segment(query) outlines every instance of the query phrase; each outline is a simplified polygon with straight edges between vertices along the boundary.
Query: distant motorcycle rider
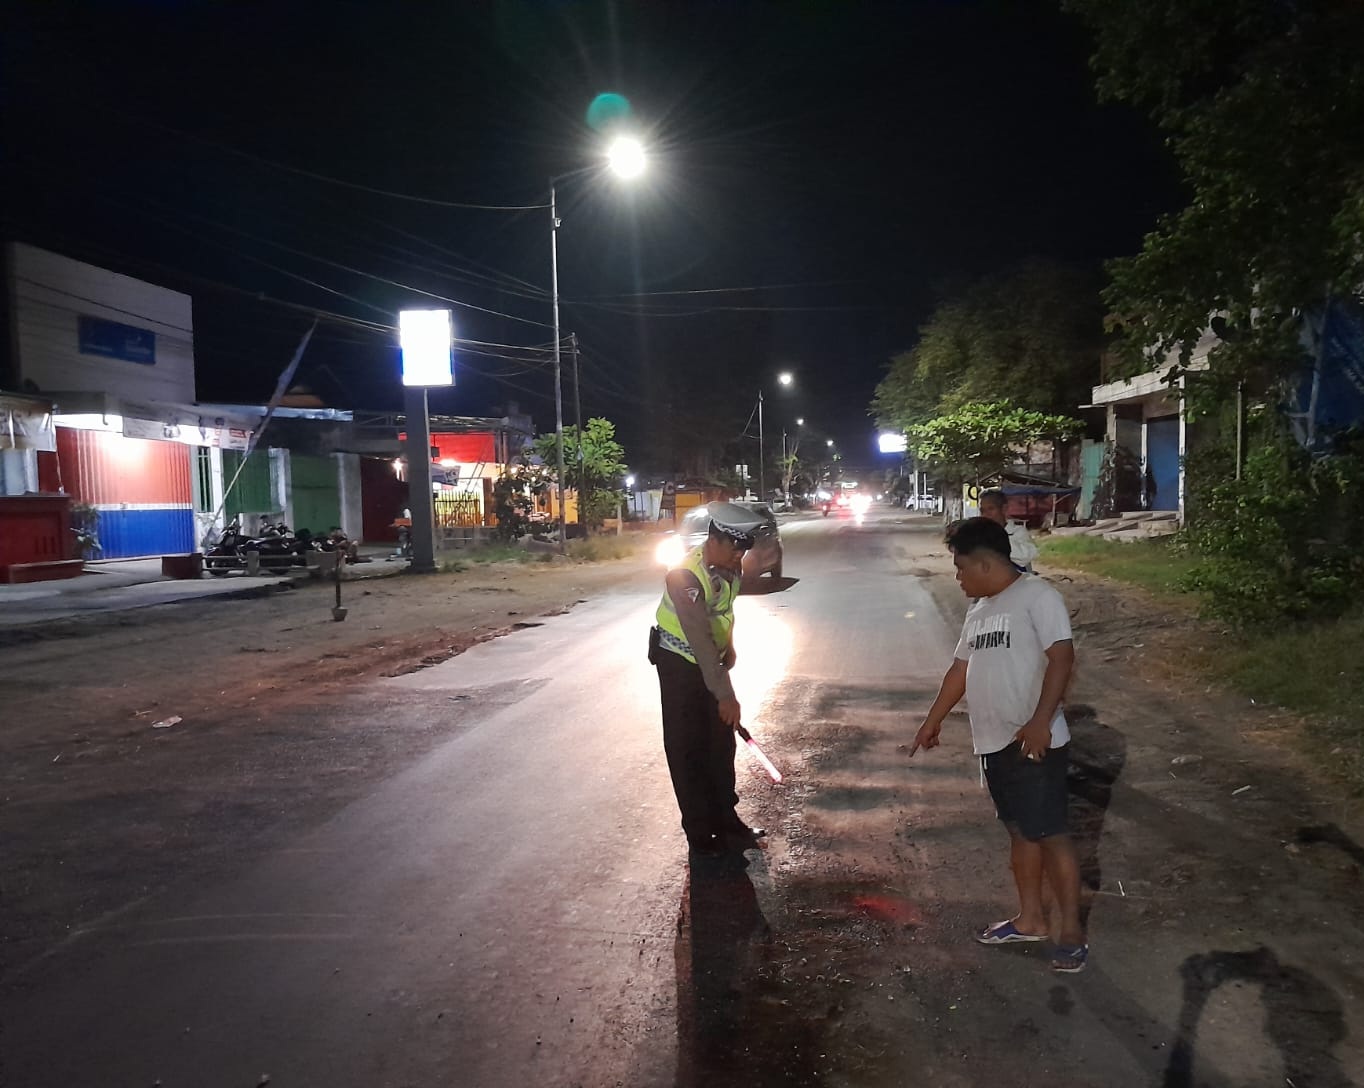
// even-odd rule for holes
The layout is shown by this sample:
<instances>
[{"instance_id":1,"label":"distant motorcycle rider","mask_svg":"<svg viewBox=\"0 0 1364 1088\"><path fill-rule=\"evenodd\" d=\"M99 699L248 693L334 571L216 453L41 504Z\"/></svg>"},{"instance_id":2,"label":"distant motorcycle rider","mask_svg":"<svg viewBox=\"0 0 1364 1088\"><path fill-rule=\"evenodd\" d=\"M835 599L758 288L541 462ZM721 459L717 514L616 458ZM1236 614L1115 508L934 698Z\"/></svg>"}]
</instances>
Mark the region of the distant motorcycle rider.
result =
<instances>
[{"instance_id":1,"label":"distant motorcycle rider","mask_svg":"<svg viewBox=\"0 0 1364 1088\"><path fill-rule=\"evenodd\" d=\"M741 711L727 671L736 663L733 644L734 600L740 590L742 555L754 545L754 531L763 522L760 516L734 503L709 503L711 518L707 539L669 571L651 635L649 660L658 668L665 752L686 838L693 853L714 854L756 847L761 830L749 828L735 812L735 727L741 724Z\"/></svg>"}]
</instances>

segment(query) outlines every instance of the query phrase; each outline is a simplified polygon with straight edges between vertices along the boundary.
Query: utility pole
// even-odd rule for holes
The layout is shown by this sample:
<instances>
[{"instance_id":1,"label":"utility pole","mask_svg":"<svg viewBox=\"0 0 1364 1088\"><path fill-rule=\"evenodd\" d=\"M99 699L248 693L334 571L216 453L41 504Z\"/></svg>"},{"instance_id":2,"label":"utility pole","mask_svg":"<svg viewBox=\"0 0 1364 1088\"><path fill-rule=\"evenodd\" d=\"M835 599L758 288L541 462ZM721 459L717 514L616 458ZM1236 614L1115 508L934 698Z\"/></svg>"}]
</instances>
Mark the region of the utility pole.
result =
<instances>
[{"instance_id":1,"label":"utility pole","mask_svg":"<svg viewBox=\"0 0 1364 1088\"><path fill-rule=\"evenodd\" d=\"M759 438L758 451L758 475L759 483L757 501L762 503L765 484L763 457L763 392L759 388L757 405Z\"/></svg>"},{"instance_id":2,"label":"utility pole","mask_svg":"<svg viewBox=\"0 0 1364 1088\"><path fill-rule=\"evenodd\" d=\"M567 524L566 520L562 412L561 353L560 314L557 263L557 232L561 224L557 211L557 202L554 179L550 180L551 253L552 271L552 305L554 338L553 349L555 388L557 469L556 488L558 494L559 520L559 554L567 554Z\"/></svg>"},{"instance_id":3,"label":"utility pole","mask_svg":"<svg viewBox=\"0 0 1364 1088\"><path fill-rule=\"evenodd\" d=\"M578 460L577 483L578 487L577 504L578 522L586 538L588 531L588 523L584 513L587 495L587 484L585 466L585 457L583 441L583 425L580 396L579 352L576 332L570 334L571 351L573 360L574 401L577 436L577 447Z\"/></svg>"}]
</instances>

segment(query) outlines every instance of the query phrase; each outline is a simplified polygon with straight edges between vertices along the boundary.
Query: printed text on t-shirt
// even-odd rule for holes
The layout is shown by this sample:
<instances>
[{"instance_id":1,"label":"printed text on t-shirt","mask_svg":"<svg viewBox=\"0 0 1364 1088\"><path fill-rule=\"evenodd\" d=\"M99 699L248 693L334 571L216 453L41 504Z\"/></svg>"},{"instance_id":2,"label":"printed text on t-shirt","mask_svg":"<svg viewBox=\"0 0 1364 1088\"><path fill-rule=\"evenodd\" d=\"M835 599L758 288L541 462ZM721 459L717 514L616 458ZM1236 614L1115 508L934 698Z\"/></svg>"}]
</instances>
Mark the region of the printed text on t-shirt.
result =
<instances>
[{"instance_id":1,"label":"printed text on t-shirt","mask_svg":"<svg viewBox=\"0 0 1364 1088\"><path fill-rule=\"evenodd\" d=\"M1010 648L1010 613L1003 613L972 621L968 624L965 642L972 650L981 650L1001 647Z\"/></svg>"}]
</instances>

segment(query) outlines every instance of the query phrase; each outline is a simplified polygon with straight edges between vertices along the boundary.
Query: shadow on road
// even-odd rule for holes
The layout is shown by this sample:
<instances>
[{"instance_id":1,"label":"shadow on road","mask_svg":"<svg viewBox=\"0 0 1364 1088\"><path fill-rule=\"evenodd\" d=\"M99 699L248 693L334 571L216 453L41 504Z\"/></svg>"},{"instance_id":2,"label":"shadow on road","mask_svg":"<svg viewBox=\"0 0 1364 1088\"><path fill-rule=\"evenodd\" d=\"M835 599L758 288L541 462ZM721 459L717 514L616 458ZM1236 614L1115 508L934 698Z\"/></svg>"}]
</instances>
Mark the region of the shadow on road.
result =
<instances>
[{"instance_id":1,"label":"shadow on road","mask_svg":"<svg viewBox=\"0 0 1364 1088\"><path fill-rule=\"evenodd\" d=\"M676 1085L680 1088L725 1082L721 1078L735 1071L735 1057L745 1051L742 1035L747 990L751 987L769 931L742 856L694 859L683 893L675 952L677 990L678 1058Z\"/></svg>"},{"instance_id":2,"label":"shadow on road","mask_svg":"<svg viewBox=\"0 0 1364 1088\"><path fill-rule=\"evenodd\" d=\"M774 575L769 577L746 577L741 580L740 595L764 595L786 591L796 585L801 579L786 577L778 577Z\"/></svg>"},{"instance_id":3,"label":"shadow on road","mask_svg":"<svg viewBox=\"0 0 1364 1088\"><path fill-rule=\"evenodd\" d=\"M682 896L675 950L678 1039L675 1088L744 1088L807 1083L814 1072L808 1066L818 1049L797 1011L775 997L774 952L771 930L762 913L744 857L733 855L715 859L694 859Z\"/></svg>"},{"instance_id":4,"label":"shadow on road","mask_svg":"<svg viewBox=\"0 0 1364 1088\"><path fill-rule=\"evenodd\" d=\"M1070 794L1069 820L1080 866L1083 895L1081 907L1082 923L1086 926L1095 895L1102 886L1102 867L1098 849L1113 787L1126 764L1126 740L1121 732L1100 722L1093 708L1082 703L1066 707L1066 714L1071 733L1068 787Z\"/></svg>"},{"instance_id":5,"label":"shadow on road","mask_svg":"<svg viewBox=\"0 0 1364 1088\"><path fill-rule=\"evenodd\" d=\"M1163 1080L1163 1088L1189 1088L1196 1083L1194 1073L1199 1020L1213 993L1225 983L1259 985L1267 1037L1280 1052L1283 1075L1289 1084L1319 1088L1346 1088L1351 1083L1330 1051L1346 1035L1342 1007L1334 992L1306 971L1281 964L1271 950L1263 946L1248 952L1217 951L1190 956L1179 968L1183 983L1183 999L1178 1022L1178 1033Z\"/></svg>"},{"instance_id":6,"label":"shadow on road","mask_svg":"<svg viewBox=\"0 0 1364 1088\"><path fill-rule=\"evenodd\" d=\"M1352 839L1334 823L1302 827L1296 831L1296 838L1299 843L1308 844L1320 843L1335 846L1358 864L1364 866L1364 848Z\"/></svg>"}]
</instances>

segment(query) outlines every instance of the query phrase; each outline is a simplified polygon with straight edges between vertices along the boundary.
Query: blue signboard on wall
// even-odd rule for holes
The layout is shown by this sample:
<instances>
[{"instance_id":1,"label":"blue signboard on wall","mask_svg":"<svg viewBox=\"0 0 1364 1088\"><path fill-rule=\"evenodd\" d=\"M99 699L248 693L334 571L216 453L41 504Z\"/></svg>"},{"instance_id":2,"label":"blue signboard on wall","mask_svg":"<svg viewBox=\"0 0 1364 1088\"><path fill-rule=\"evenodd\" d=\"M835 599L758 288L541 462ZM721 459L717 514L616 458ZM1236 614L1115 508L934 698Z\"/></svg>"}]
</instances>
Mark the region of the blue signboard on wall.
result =
<instances>
[{"instance_id":1,"label":"blue signboard on wall","mask_svg":"<svg viewBox=\"0 0 1364 1088\"><path fill-rule=\"evenodd\" d=\"M79 351L83 354L92 354L147 365L155 365L155 333L149 330L85 315L78 315Z\"/></svg>"}]
</instances>

